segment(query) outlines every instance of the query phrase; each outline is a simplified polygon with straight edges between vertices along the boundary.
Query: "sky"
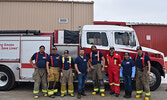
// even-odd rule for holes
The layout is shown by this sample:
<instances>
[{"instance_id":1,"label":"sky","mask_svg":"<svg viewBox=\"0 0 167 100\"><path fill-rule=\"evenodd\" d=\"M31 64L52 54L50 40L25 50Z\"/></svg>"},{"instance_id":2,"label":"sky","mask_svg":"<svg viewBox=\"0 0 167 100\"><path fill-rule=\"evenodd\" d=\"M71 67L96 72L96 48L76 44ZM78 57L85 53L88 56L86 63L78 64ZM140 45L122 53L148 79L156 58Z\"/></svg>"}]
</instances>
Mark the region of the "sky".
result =
<instances>
[{"instance_id":1,"label":"sky","mask_svg":"<svg viewBox=\"0 0 167 100\"><path fill-rule=\"evenodd\" d=\"M75 1L94 1L94 20L97 21L115 21L132 22L137 22L154 23L163 23L167 24L167 0L72 0Z\"/></svg>"}]
</instances>

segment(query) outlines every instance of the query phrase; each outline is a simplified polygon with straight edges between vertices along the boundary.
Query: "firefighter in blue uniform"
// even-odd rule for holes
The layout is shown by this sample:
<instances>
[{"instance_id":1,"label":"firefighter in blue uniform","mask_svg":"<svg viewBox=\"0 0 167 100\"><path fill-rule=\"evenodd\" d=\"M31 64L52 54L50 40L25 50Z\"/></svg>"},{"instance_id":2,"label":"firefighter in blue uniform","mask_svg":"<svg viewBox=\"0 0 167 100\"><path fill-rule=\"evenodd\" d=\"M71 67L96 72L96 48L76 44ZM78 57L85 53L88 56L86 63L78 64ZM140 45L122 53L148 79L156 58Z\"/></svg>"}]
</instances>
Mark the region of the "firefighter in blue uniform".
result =
<instances>
[{"instance_id":1,"label":"firefighter in blue uniform","mask_svg":"<svg viewBox=\"0 0 167 100\"><path fill-rule=\"evenodd\" d=\"M123 77L124 81L125 93L124 97L127 98L131 98L132 88L132 80L135 76L135 65L134 61L130 58L129 53L125 53L124 56L124 60L122 61L120 73L120 77L124 76Z\"/></svg>"},{"instance_id":2,"label":"firefighter in blue uniform","mask_svg":"<svg viewBox=\"0 0 167 100\"><path fill-rule=\"evenodd\" d=\"M48 96L52 98L56 97L54 95L54 94L58 95L58 91L59 83L58 84L59 80L59 74L60 68L62 61L62 57L58 54L57 53L57 49L58 48L54 47L52 48L52 52L48 58L47 64L46 67L47 65L48 80Z\"/></svg>"},{"instance_id":3,"label":"firefighter in blue uniform","mask_svg":"<svg viewBox=\"0 0 167 100\"><path fill-rule=\"evenodd\" d=\"M44 96L47 96L47 77L46 73L47 75L46 68L46 64L48 56L48 54L44 52L45 50L45 46L41 45L39 48L39 52L35 53L32 57L31 56L30 63L35 69L33 74L33 78L35 82L34 83L34 88L33 92L34 94L34 98L36 98L36 100L39 96L39 92L40 84L42 84L42 91ZM35 66L32 61L35 60Z\"/></svg>"},{"instance_id":4,"label":"firefighter in blue uniform","mask_svg":"<svg viewBox=\"0 0 167 100\"><path fill-rule=\"evenodd\" d=\"M137 49L137 54L134 58L134 60L136 64L136 98L141 98L143 93L143 88L144 86L145 96L145 100L149 100L150 98L151 93L150 93L149 78L150 70L151 68L150 59L148 55L143 53L142 51L142 47L138 46Z\"/></svg>"}]
</instances>

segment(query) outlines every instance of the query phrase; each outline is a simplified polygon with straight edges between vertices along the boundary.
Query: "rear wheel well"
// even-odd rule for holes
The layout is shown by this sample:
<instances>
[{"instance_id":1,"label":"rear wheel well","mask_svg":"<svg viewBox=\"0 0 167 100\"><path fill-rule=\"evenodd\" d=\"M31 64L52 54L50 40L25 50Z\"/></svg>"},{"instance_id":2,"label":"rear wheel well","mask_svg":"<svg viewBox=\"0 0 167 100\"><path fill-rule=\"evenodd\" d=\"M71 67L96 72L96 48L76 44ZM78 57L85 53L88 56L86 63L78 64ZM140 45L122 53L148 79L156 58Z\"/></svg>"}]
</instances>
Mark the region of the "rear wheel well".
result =
<instances>
[{"instance_id":1,"label":"rear wheel well","mask_svg":"<svg viewBox=\"0 0 167 100\"><path fill-rule=\"evenodd\" d=\"M161 76L165 76L163 69L163 68L160 63L159 63L155 61L151 61L150 64L151 62L151 66L152 66L158 70L161 75Z\"/></svg>"}]
</instances>

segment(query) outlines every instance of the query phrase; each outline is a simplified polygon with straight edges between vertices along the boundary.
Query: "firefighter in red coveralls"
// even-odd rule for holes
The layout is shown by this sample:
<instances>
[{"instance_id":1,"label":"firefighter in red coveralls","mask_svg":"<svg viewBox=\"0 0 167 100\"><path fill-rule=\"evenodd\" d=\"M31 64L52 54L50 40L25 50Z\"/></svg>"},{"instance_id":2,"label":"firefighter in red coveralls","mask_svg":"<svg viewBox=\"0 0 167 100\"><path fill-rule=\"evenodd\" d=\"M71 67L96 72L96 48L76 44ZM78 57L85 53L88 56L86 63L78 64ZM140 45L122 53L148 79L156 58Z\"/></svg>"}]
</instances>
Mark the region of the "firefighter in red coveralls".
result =
<instances>
[{"instance_id":1,"label":"firefighter in red coveralls","mask_svg":"<svg viewBox=\"0 0 167 100\"><path fill-rule=\"evenodd\" d=\"M120 83L119 79L120 73L121 62L121 58L119 54L115 53L115 49L114 47L110 47L110 53L106 56L107 64L109 66L106 66L106 70L108 74L109 78L109 83L111 91L110 93L111 95L115 94L116 97L119 97L120 91Z\"/></svg>"}]
</instances>

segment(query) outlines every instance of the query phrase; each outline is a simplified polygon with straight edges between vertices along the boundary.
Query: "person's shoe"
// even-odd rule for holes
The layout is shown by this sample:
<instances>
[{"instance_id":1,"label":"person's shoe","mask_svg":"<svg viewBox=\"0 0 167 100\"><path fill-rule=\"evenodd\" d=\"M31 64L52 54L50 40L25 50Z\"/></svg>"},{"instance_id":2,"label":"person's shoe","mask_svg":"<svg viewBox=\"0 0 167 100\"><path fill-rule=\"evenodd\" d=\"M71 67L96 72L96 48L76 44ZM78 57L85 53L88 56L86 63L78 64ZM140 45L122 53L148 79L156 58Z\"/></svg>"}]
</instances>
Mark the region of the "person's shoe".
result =
<instances>
[{"instance_id":1,"label":"person's shoe","mask_svg":"<svg viewBox=\"0 0 167 100\"><path fill-rule=\"evenodd\" d=\"M35 99L38 99L40 97L38 96L34 96Z\"/></svg>"},{"instance_id":2,"label":"person's shoe","mask_svg":"<svg viewBox=\"0 0 167 100\"><path fill-rule=\"evenodd\" d=\"M106 95L103 93L100 94L102 98L103 97Z\"/></svg>"},{"instance_id":3,"label":"person's shoe","mask_svg":"<svg viewBox=\"0 0 167 100\"><path fill-rule=\"evenodd\" d=\"M51 98L55 98L55 96L53 95L48 96Z\"/></svg>"},{"instance_id":4,"label":"person's shoe","mask_svg":"<svg viewBox=\"0 0 167 100\"><path fill-rule=\"evenodd\" d=\"M149 97L145 97L145 100L150 100Z\"/></svg>"},{"instance_id":5,"label":"person's shoe","mask_svg":"<svg viewBox=\"0 0 167 100\"><path fill-rule=\"evenodd\" d=\"M111 95L115 94L115 92L110 92L110 96Z\"/></svg>"},{"instance_id":6,"label":"person's shoe","mask_svg":"<svg viewBox=\"0 0 167 100\"><path fill-rule=\"evenodd\" d=\"M81 99L81 93L78 92L77 98L80 99Z\"/></svg>"},{"instance_id":7,"label":"person's shoe","mask_svg":"<svg viewBox=\"0 0 167 100\"><path fill-rule=\"evenodd\" d=\"M136 98L141 98L143 96L139 94L138 95L137 93Z\"/></svg>"},{"instance_id":8,"label":"person's shoe","mask_svg":"<svg viewBox=\"0 0 167 100\"><path fill-rule=\"evenodd\" d=\"M53 94L56 96L60 96L61 95L60 92L58 92Z\"/></svg>"},{"instance_id":9,"label":"person's shoe","mask_svg":"<svg viewBox=\"0 0 167 100\"><path fill-rule=\"evenodd\" d=\"M45 94L42 95L45 97L47 97L48 96L46 92Z\"/></svg>"},{"instance_id":10,"label":"person's shoe","mask_svg":"<svg viewBox=\"0 0 167 100\"><path fill-rule=\"evenodd\" d=\"M62 97L63 97L66 95L64 94L59 95Z\"/></svg>"},{"instance_id":11,"label":"person's shoe","mask_svg":"<svg viewBox=\"0 0 167 100\"><path fill-rule=\"evenodd\" d=\"M92 92L92 95L96 95L96 92Z\"/></svg>"},{"instance_id":12,"label":"person's shoe","mask_svg":"<svg viewBox=\"0 0 167 100\"><path fill-rule=\"evenodd\" d=\"M69 95L72 97L74 97L74 94L72 93Z\"/></svg>"},{"instance_id":13,"label":"person's shoe","mask_svg":"<svg viewBox=\"0 0 167 100\"><path fill-rule=\"evenodd\" d=\"M117 97L119 97L119 94L117 93L114 95Z\"/></svg>"},{"instance_id":14,"label":"person's shoe","mask_svg":"<svg viewBox=\"0 0 167 100\"><path fill-rule=\"evenodd\" d=\"M125 89L125 93L124 98L127 98L128 93L127 92Z\"/></svg>"},{"instance_id":15,"label":"person's shoe","mask_svg":"<svg viewBox=\"0 0 167 100\"><path fill-rule=\"evenodd\" d=\"M86 96L84 89L81 93L81 95Z\"/></svg>"}]
</instances>

